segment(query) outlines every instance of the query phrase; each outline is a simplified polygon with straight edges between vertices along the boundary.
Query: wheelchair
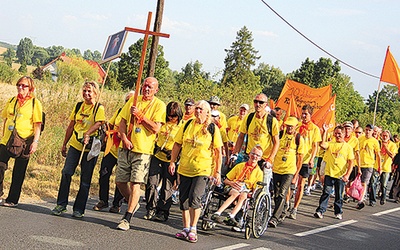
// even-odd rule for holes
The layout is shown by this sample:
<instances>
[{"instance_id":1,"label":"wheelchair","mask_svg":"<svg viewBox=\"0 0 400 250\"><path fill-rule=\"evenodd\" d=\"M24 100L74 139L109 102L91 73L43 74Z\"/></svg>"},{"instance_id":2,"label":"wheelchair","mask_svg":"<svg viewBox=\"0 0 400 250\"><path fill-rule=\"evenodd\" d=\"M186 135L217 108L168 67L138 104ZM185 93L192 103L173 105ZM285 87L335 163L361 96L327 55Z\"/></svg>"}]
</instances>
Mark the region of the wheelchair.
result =
<instances>
[{"instance_id":1,"label":"wheelchair","mask_svg":"<svg viewBox=\"0 0 400 250\"><path fill-rule=\"evenodd\" d=\"M248 198L244 202L241 210L236 217L241 225L241 228L238 228L234 231L240 231L244 232L245 239L249 239L252 235L256 238L261 237L265 232L267 230L268 222L272 215L271 196L269 189L269 184L272 177L272 169L265 169L264 172L264 182L257 182L257 188L248 194ZM201 228L206 231L215 228L216 224L211 218L214 212L216 212L223 202L227 199L228 195L224 193L222 187L217 187L210 183L206 188L206 192L202 202L204 203L200 219L202 219Z\"/></svg>"}]
</instances>

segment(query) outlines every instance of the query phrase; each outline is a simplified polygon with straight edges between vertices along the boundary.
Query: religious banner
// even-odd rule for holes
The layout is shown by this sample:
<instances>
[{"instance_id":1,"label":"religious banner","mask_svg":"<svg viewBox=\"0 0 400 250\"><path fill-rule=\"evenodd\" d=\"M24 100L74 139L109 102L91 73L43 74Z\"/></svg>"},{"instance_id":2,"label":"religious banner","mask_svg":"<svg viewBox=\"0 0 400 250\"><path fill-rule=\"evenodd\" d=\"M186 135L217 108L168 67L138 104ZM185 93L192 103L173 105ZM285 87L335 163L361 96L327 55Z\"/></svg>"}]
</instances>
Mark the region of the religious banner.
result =
<instances>
[{"instance_id":1,"label":"religious banner","mask_svg":"<svg viewBox=\"0 0 400 250\"><path fill-rule=\"evenodd\" d=\"M329 129L333 129L336 125L335 117L336 103L335 105L336 97L336 93L332 98L328 99L330 100L316 112L312 115L312 121L320 128L322 128L323 124L327 124L329 127Z\"/></svg>"},{"instance_id":2,"label":"religious banner","mask_svg":"<svg viewBox=\"0 0 400 250\"><path fill-rule=\"evenodd\" d=\"M328 102L331 97L332 91L332 86L330 85L320 88L313 88L301 83L296 82L292 80L287 80L282 90L279 98L277 102L276 101L276 106L281 108L287 112L289 106L291 97L293 96L295 100L297 106L300 111L305 104L309 104L314 108L314 113L320 109L327 102Z\"/></svg>"},{"instance_id":3,"label":"religious banner","mask_svg":"<svg viewBox=\"0 0 400 250\"><path fill-rule=\"evenodd\" d=\"M289 100L289 102L288 106L284 120L285 121L290 116L296 117L296 118L300 119L301 117L301 107L299 108L296 103L296 101L293 95L292 95Z\"/></svg>"},{"instance_id":4,"label":"religious banner","mask_svg":"<svg viewBox=\"0 0 400 250\"><path fill-rule=\"evenodd\" d=\"M101 63L103 64L104 63L112 60L119 57L121 55L123 47L124 44L127 36L127 31L124 30L109 36L104 50Z\"/></svg>"}]
</instances>

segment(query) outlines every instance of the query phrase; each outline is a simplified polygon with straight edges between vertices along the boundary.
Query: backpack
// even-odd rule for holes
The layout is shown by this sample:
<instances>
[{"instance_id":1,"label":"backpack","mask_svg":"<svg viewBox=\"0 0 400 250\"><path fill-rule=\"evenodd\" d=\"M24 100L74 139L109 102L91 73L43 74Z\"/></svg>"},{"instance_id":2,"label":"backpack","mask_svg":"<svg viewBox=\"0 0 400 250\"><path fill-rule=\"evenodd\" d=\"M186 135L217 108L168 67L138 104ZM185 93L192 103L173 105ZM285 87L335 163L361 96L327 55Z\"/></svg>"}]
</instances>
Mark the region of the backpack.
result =
<instances>
[{"instance_id":1,"label":"backpack","mask_svg":"<svg viewBox=\"0 0 400 250\"><path fill-rule=\"evenodd\" d=\"M272 125L274 117L271 114L267 113L267 117L266 122L268 132L272 138ZM254 111L247 116L246 125L246 131L248 131L250 124L254 117L255 113ZM246 152L248 144L248 139L249 138L245 139L246 143L245 152ZM248 136L246 133L246 137Z\"/></svg>"},{"instance_id":2,"label":"backpack","mask_svg":"<svg viewBox=\"0 0 400 250\"><path fill-rule=\"evenodd\" d=\"M105 151L106 143L106 132L108 129L107 125L108 124L104 123L98 128L97 132L98 134L97 138L101 141L101 151L103 152ZM78 102L76 106L75 107L75 112L74 110L75 115L75 119L76 121L76 116L83 103L83 100L82 102ZM102 104L98 103L99 104L95 104L95 107L93 111L94 115L94 121L97 114L97 112L100 106L102 106ZM92 142L88 143L91 144L91 143ZM89 146L88 148L90 148Z\"/></svg>"},{"instance_id":3,"label":"backpack","mask_svg":"<svg viewBox=\"0 0 400 250\"><path fill-rule=\"evenodd\" d=\"M45 112L42 111L42 116L41 131L39 132L43 132L45 125L45 121L46 119L45 120L46 115ZM35 98L33 98L32 103L32 110L34 110L35 102ZM9 101L9 103L13 103L11 102L14 101L15 97L11 97L13 98ZM17 101L16 102L17 104Z\"/></svg>"}]
</instances>

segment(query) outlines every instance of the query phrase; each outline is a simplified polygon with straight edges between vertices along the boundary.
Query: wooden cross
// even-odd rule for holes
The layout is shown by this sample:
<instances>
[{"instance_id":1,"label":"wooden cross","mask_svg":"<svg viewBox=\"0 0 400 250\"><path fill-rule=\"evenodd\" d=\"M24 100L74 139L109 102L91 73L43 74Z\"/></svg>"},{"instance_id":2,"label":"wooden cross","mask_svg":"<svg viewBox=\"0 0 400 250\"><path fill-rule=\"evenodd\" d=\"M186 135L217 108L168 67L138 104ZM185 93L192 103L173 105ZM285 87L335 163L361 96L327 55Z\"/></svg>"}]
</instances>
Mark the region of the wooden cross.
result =
<instances>
[{"instance_id":1,"label":"wooden cross","mask_svg":"<svg viewBox=\"0 0 400 250\"><path fill-rule=\"evenodd\" d=\"M140 65L137 79L135 92L134 97L133 106L136 106L137 102L138 95L140 91L141 78L142 76L146 54L148 41L148 37L149 35L169 38L170 35L168 34L150 31L150 25L152 17L152 12L149 12L148 15L147 21L146 30L138 29L134 28L126 27L125 28L126 31L140 33L145 34L144 39L141 56L140 63Z\"/></svg>"}]
</instances>

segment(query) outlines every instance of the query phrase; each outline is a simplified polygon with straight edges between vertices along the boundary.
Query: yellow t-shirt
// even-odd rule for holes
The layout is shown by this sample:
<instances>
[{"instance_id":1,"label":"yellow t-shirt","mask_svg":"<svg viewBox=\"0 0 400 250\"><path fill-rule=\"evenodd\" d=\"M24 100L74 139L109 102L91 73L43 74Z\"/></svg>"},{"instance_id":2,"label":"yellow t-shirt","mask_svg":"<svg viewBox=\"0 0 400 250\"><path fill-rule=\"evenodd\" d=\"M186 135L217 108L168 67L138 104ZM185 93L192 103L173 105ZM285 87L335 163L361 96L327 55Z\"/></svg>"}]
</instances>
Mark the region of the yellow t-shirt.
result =
<instances>
[{"instance_id":1,"label":"yellow t-shirt","mask_svg":"<svg viewBox=\"0 0 400 250\"><path fill-rule=\"evenodd\" d=\"M326 163L325 171L325 175L335 178L340 178L346 174L347 168L347 160L354 160L354 155L353 148L349 144L345 142L339 143L335 141L328 142L328 147L325 153L324 160Z\"/></svg>"},{"instance_id":2,"label":"yellow t-shirt","mask_svg":"<svg viewBox=\"0 0 400 250\"><path fill-rule=\"evenodd\" d=\"M248 189L253 190L257 187L257 182L262 182L263 180L263 173L261 169L257 166L256 166L247 178L245 178L243 182L244 182L247 188ZM229 180L234 181L236 182L241 174L245 168L246 162L242 162L242 163L237 164L232 170L228 172L226 176Z\"/></svg>"},{"instance_id":3,"label":"yellow t-shirt","mask_svg":"<svg viewBox=\"0 0 400 250\"><path fill-rule=\"evenodd\" d=\"M160 147L164 146L163 148L166 150L172 150L174 143L174 139L179 129L182 125L182 122L178 122L180 123L178 124L172 122L168 122L162 126L158 134L157 142L156 143L158 147ZM169 162L164 152L160 151L154 156L156 157L160 160L165 162Z\"/></svg>"},{"instance_id":4,"label":"yellow t-shirt","mask_svg":"<svg viewBox=\"0 0 400 250\"><path fill-rule=\"evenodd\" d=\"M303 134L302 136L304 140L304 151L303 164L308 164L311 159L312 151L312 147L313 143L318 143L322 141L320 130L318 126L313 123L311 123L311 129L305 132L304 136ZM297 131L298 132L299 132L300 126L302 125L300 125Z\"/></svg>"},{"instance_id":5,"label":"yellow t-shirt","mask_svg":"<svg viewBox=\"0 0 400 250\"><path fill-rule=\"evenodd\" d=\"M390 157L389 156L383 148L382 146L381 149L381 158L382 164L381 168L382 172L389 172L389 174L392 170L391 168L393 161L394 160ZM398 148L395 142L389 141L388 146L388 150L393 153L395 154L398 152Z\"/></svg>"},{"instance_id":6,"label":"yellow t-shirt","mask_svg":"<svg viewBox=\"0 0 400 250\"><path fill-rule=\"evenodd\" d=\"M69 142L71 146L80 151L83 149L83 144L79 141L82 141L85 132L92 126L97 122L105 122L105 115L104 106L100 105L97 110L96 115L94 112L95 104L87 104L83 102L80 107L76 114L75 113L77 103L69 116L70 121L75 121L74 130ZM97 136L97 130L90 135L91 136ZM89 149L84 150L89 152Z\"/></svg>"},{"instance_id":7,"label":"yellow t-shirt","mask_svg":"<svg viewBox=\"0 0 400 250\"><path fill-rule=\"evenodd\" d=\"M360 148L360 160L361 168L370 168L374 167L375 163L375 154L378 153L380 149L378 140L372 137L367 139L365 136L363 136L359 138Z\"/></svg>"},{"instance_id":8,"label":"yellow t-shirt","mask_svg":"<svg viewBox=\"0 0 400 250\"><path fill-rule=\"evenodd\" d=\"M242 123L244 119L240 119L240 117L238 116L233 116L229 118L227 122L227 134L228 140L234 143L235 143L237 139L239 134L239 130Z\"/></svg>"},{"instance_id":9,"label":"yellow t-shirt","mask_svg":"<svg viewBox=\"0 0 400 250\"><path fill-rule=\"evenodd\" d=\"M222 140L224 143L228 142L228 140L227 131L226 131L228 124L227 126L227 122L226 115L225 114L219 111L219 118L220 116L219 121L221 126L220 128L220 132L222 139Z\"/></svg>"},{"instance_id":10,"label":"yellow t-shirt","mask_svg":"<svg viewBox=\"0 0 400 250\"><path fill-rule=\"evenodd\" d=\"M204 133L204 124L197 124L195 120L192 120L187 126L185 132L183 132L185 125L182 125L175 136L175 142L182 145L180 164L178 168L178 173L184 176L190 177L201 176L210 176L213 164L213 149L222 147L223 145L219 128L215 124L214 129L214 135L213 140L211 134L208 130ZM211 145L212 141L214 145Z\"/></svg>"},{"instance_id":11,"label":"yellow t-shirt","mask_svg":"<svg viewBox=\"0 0 400 250\"><path fill-rule=\"evenodd\" d=\"M299 154L304 155L304 139L300 136L298 147L295 140L296 135L291 135L284 133L281 138L279 148L274 161L273 168L274 173L283 175L286 174L295 174L297 169L296 162L296 155Z\"/></svg>"},{"instance_id":12,"label":"yellow t-shirt","mask_svg":"<svg viewBox=\"0 0 400 250\"><path fill-rule=\"evenodd\" d=\"M273 147L272 138L268 131L267 124L267 114L262 118L257 118L255 114L247 130L247 121L249 114L243 119L243 121L240 128L240 132L249 136L247 138L248 142L246 150L247 155L255 145L258 144L261 146L264 151L262 159L267 159L270 155ZM279 135L279 124L276 118L272 118L272 136Z\"/></svg>"},{"instance_id":13,"label":"yellow t-shirt","mask_svg":"<svg viewBox=\"0 0 400 250\"><path fill-rule=\"evenodd\" d=\"M139 124L135 121L133 128L132 128L130 140L133 145L131 151L138 153L149 154L153 154L154 144L157 135L149 131L141 124ZM139 96L138 98L136 107L141 110L146 118L154 122L165 123L165 117L166 107L165 103L156 97L155 97L150 101L143 101L143 96ZM120 113L121 117L127 121L127 126L128 130L130 126L130 109L133 103L133 96L124 106Z\"/></svg>"},{"instance_id":14,"label":"yellow t-shirt","mask_svg":"<svg viewBox=\"0 0 400 250\"><path fill-rule=\"evenodd\" d=\"M35 123L42 122L42 105L40 101L35 98L34 111L33 108L33 98L28 99L20 108L18 102L16 105L17 97L13 97L8 100L3 110L1 115L3 119L6 119L5 127L3 128L4 132L4 135L1 140L0 144L6 145L12 133L12 129L16 129L20 137L25 139L29 137L34 135L34 129L33 124ZM16 115L16 120L14 124L15 115ZM15 106L15 112L13 111Z\"/></svg>"}]
</instances>

